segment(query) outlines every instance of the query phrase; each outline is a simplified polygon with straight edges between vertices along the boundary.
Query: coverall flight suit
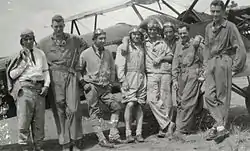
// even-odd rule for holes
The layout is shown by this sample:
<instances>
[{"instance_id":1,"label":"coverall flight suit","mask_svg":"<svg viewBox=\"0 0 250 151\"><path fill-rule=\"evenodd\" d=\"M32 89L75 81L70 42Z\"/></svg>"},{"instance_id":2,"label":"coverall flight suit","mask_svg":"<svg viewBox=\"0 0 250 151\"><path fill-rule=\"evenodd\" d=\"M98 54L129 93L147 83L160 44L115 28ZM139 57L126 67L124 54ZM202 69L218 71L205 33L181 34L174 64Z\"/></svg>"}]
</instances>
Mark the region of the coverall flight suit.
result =
<instances>
[{"instance_id":1,"label":"coverall flight suit","mask_svg":"<svg viewBox=\"0 0 250 151\"><path fill-rule=\"evenodd\" d=\"M122 92L123 100L122 98L122 103L127 103L132 101L136 102L140 104L145 104L146 94L146 83L147 85L145 70L145 53L144 48L137 46L135 46L130 43L128 48L128 52L126 56L122 56L121 50L124 47L121 45L119 46L116 53L116 59L115 63L117 68L117 72L118 78L121 83L125 81L125 80L128 82L129 88L126 92L121 87ZM142 129L137 129L136 132L136 136L141 135L141 133Z\"/></svg>"},{"instance_id":2,"label":"coverall flight suit","mask_svg":"<svg viewBox=\"0 0 250 151\"><path fill-rule=\"evenodd\" d=\"M204 54L205 64L207 68L206 71L206 76L205 99L206 105L214 119L216 120L214 127L221 126L226 126L228 116L228 112L230 107L231 96L232 78L232 71L237 73L241 71L245 65L246 59L246 50L240 34L236 26L231 21L224 20L222 24L221 24L219 28L215 28L213 22L207 25L205 35L205 50Z\"/></svg>"},{"instance_id":3,"label":"coverall flight suit","mask_svg":"<svg viewBox=\"0 0 250 151\"><path fill-rule=\"evenodd\" d=\"M177 112L176 127L176 131L183 133L190 133L193 129L195 122L195 115L196 111L200 109L199 103L199 99L201 84L198 79L200 74L200 72L203 67L203 49L200 45L198 48L194 48L192 38L186 44L179 43L177 44L172 66L173 81L177 81L178 85L177 96Z\"/></svg>"},{"instance_id":4,"label":"coverall flight suit","mask_svg":"<svg viewBox=\"0 0 250 151\"><path fill-rule=\"evenodd\" d=\"M59 138L59 144L64 145L71 143L71 140L77 140L82 138L82 134L81 119L80 114L78 109L80 101L79 88L79 80L77 75L79 62L79 58L80 54L83 50L87 48L86 42L82 39L76 36L64 33L66 38L65 43L60 45L56 44L54 40L53 35L47 37L41 40L38 45L45 53L48 61L51 75L51 86L53 93L55 107L53 110L53 104L52 107L57 127Z\"/></svg>"}]
</instances>

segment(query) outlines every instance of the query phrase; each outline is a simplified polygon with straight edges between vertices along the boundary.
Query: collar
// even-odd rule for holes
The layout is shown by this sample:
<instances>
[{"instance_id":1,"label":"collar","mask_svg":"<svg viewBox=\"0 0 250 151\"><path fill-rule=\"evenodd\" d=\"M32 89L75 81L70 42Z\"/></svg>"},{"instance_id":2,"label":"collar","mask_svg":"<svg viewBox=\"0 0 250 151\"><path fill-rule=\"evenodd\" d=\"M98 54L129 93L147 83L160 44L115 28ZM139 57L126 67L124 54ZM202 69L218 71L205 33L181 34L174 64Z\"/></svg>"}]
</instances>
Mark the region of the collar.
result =
<instances>
[{"instance_id":1,"label":"collar","mask_svg":"<svg viewBox=\"0 0 250 151\"><path fill-rule=\"evenodd\" d=\"M67 33L63 33L63 37L62 40L67 40L70 36L71 35ZM54 34L52 34L51 37L52 40L56 40L56 38Z\"/></svg>"},{"instance_id":2,"label":"collar","mask_svg":"<svg viewBox=\"0 0 250 151\"><path fill-rule=\"evenodd\" d=\"M227 25L227 22L229 22L225 19L223 19L223 20L219 27L224 27L224 29ZM214 28L215 23L213 20L212 25Z\"/></svg>"},{"instance_id":3,"label":"collar","mask_svg":"<svg viewBox=\"0 0 250 151\"><path fill-rule=\"evenodd\" d=\"M104 46L103 48L99 48L94 44L93 43L92 48L93 50L96 55L101 58L103 53L101 53L105 50Z\"/></svg>"},{"instance_id":4,"label":"collar","mask_svg":"<svg viewBox=\"0 0 250 151\"><path fill-rule=\"evenodd\" d=\"M152 40L149 38L148 38L144 41L147 42L148 42L154 45L156 45L162 42L163 41L159 38L157 38L153 43Z\"/></svg>"}]
</instances>

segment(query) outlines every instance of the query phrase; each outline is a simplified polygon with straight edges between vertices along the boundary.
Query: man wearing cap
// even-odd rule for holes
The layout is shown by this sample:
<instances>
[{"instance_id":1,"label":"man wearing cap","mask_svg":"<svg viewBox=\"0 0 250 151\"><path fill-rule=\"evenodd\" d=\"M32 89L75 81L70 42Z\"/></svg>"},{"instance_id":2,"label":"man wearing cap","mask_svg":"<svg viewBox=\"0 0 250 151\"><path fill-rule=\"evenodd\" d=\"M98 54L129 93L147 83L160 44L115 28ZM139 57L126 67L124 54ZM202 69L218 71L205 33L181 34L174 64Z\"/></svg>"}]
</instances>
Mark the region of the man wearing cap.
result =
<instances>
[{"instance_id":1,"label":"man wearing cap","mask_svg":"<svg viewBox=\"0 0 250 151\"><path fill-rule=\"evenodd\" d=\"M229 131L225 127L227 123L228 114L230 106L231 97L232 77L235 73L241 72L246 62L246 51L241 35L238 30L235 24L229 21L224 18L225 8L224 2L221 0L213 0L210 5L210 12L213 17L213 21L207 25L205 32L205 53L204 60L206 67L206 74L205 101L206 105L212 116L216 122L212 128L208 131L207 140L214 140L218 142L229 136Z\"/></svg>"},{"instance_id":2,"label":"man wearing cap","mask_svg":"<svg viewBox=\"0 0 250 151\"><path fill-rule=\"evenodd\" d=\"M44 115L45 111L45 97L47 94L50 83L50 76L48 70L48 66L47 62L46 57L43 51L35 47L34 48L35 38L33 31L27 29L21 33L21 38L20 43L23 49L19 52L17 56L13 59L7 69L8 88L11 94L15 100L17 108L18 128L18 143L25 146L28 142L30 135L30 127L31 125L32 136L34 145L36 151L42 150L42 142L44 138L44 123L45 119Z\"/></svg>"},{"instance_id":3,"label":"man wearing cap","mask_svg":"<svg viewBox=\"0 0 250 151\"><path fill-rule=\"evenodd\" d=\"M78 66L80 53L87 48L87 44L84 40L77 36L66 33L64 31L65 24L64 23L64 18L60 15L55 15L52 19L52 27L54 31L52 35L46 37L39 42L39 46L44 52L47 58L49 64L49 68L51 76L51 86L53 94L53 100L55 104L55 108L53 110L57 127L59 140L59 144L63 145L63 150L68 151L72 146L74 150L78 150L75 143L82 138L82 134L81 117L78 111L79 111L80 96L79 93L79 68Z\"/></svg>"},{"instance_id":4,"label":"man wearing cap","mask_svg":"<svg viewBox=\"0 0 250 151\"><path fill-rule=\"evenodd\" d=\"M169 108L165 104L166 100L168 96L166 95L172 95L167 92L170 92L171 78L171 66L170 62L172 61L173 57L173 53L163 40L161 36L162 29L157 21L151 19L147 26L148 38L145 42L146 58L146 63L147 83L147 101L154 115L160 126L160 131L159 129L158 137L165 137L167 130L172 135L174 124L171 120ZM164 57L164 62L163 60Z\"/></svg>"},{"instance_id":5,"label":"man wearing cap","mask_svg":"<svg viewBox=\"0 0 250 151\"><path fill-rule=\"evenodd\" d=\"M119 120L119 116L121 108L121 105L117 101L114 96L111 92L111 88L113 83L115 79L115 66L114 62L113 57L110 51L104 48L104 45L106 41L106 33L101 29L96 29L93 34L93 45L86 50L81 53L80 58L80 67L82 72L82 76L81 83L84 88L85 96L88 103L89 114L91 119L96 122L100 117L102 115L100 111L100 104L101 102L109 108L111 112L111 116L110 121L112 124L112 128L110 129L109 142L105 137L101 129L101 125L95 124L93 125L99 140L99 145L103 147L113 148L114 147L112 143L124 143L120 138L119 132L117 128Z\"/></svg>"},{"instance_id":6,"label":"man wearing cap","mask_svg":"<svg viewBox=\"0 0 250 151\"><path fill-rule=\"evenodd\" d=\"M133 109L135 109L137 126L136 127L136 141L140 142L143 142L144 140L142 136L142 132L143 114L142 105L145 104L146 92L146 84L145 61L145 52L143 44L143 34L138 27L134 27L129 33L129 40L128 45L122 44L117 48L116 57L115 63L117 68L117 74L119 81L122 85L121 89L123 98L122 101L126 106L124 116L126 128L126 138L128 143L135 141L133 137L132 138L131 126ZM122 51L124 48L127 53L126 55L122 55Z\"/></svg>"},{"instance_id":7,"label":"man wearing cap","mask_svg":"<svg viewBox=\"0 0 250 151\"><path fill-rule=\"evenodd\" d=\"M199 102L200 90L202 84L199 80L200 75L203 68L203 46L201 42L201 38L198 37L192 40L189 35L189 26L185 25L181 25L178 30L181 40L181 42L177 44L172 66L173 86L176 91L177 95L177 109L176 130L176 134L177 138L182 138L183 134L188 134L192 133L194 129L195 119L195 113L200 110Z\"/></svg>"}]
</instances>

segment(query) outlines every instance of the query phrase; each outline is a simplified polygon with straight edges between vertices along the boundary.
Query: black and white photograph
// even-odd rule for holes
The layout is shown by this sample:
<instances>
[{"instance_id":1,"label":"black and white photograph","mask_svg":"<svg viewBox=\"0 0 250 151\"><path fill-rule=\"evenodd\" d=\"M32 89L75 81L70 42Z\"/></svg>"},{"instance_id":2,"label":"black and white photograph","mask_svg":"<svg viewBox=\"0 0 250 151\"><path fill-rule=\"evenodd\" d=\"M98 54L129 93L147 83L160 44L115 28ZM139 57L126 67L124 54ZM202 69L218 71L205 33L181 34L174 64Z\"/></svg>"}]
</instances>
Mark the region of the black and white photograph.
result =
<instances>
[{"instance_id":1,"label":"black and white photograph","mask_svg":"<svg viewBox=\"0 0 250 151\"><path fill-rule=\"evenodd\" d=\"M1 34L0 67L0 151L250 151L250 0L42 0L0 0L0 30Z\"/></svg>"}]
</instances>

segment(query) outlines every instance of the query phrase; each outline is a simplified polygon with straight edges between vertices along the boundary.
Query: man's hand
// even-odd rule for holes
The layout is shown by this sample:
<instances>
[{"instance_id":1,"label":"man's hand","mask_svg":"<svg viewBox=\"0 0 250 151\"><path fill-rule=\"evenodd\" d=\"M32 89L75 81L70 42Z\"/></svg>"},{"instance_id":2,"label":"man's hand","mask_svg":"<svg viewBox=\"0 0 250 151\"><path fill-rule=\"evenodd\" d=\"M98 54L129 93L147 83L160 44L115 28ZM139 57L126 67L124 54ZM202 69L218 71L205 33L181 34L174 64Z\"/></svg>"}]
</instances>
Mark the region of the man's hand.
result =
<instances>
[{"instance_id":1,"label":"man's hand","mask_svg":"<svg viewBox=\"0 0 250 151\"><path fill-rule=\"evenodd\" d=\"M44 97L47 96L48 92L48 87L46 86L44 86L41 91L40 95Z\"/></svg>"},{"instance_id":2,"label":"man's hand","mask_svg":"<svg viewBox=\"0 0 250 151\"><path fill-rule=\"evenodd\" d=\"M123 48L121 50L121 54L122 56L126 56L128 53L128 48L127 50L129 43L129 37L127 36L122 39Z\"/></svg>"},{"instance_id":3,"label":"man's hand","mask_svg":"<svg viewBox=\"0 0 250 151\"><path fill-rule=\"evenodd\" d=\"M125 36L122 40L123 45L124 44L128 44L129 40L129 36Z\"/></svg>"},{"instance_id":4,"label":"man's hand","mask_svg":"<svg viewBox=\"0 0 250 151\"><path fill-rule=\"evenodd\" d=\"M160 64L160 63L162 60L162 58L158 57L160 58L156 58L154 61L154 65L156 65Z\"/></svg>"},{"instance_id":5,"label":"man's hand","mask_svg":"<svg viewBox=\"0 0 250 151\"><path fill-rule=\"evenodd\" d=\"M81 82L80 83L83 88L84 88L85 93L88 93L91 89L91 84L89 84L83 79L79 81Z\"/></svg>"},{"instance_id":6,"label":"man's hand","mask_svg":"<svg viewBox=\"0 0 250 151\"><path fill-rule=\"evenodd\" d=\"M203 40L203 37L200 35L196 35L193 41L193 45L195 48L199 48L198 47Z\"/></svg>"},{"instance_id":7,"label":"man's hand","mask_svg":"<svg viewBox=\"0 0 250 151\"><path fill-rule=\"evenodd\" d=\"M84 88L85 93L88 93L91 89L91 84L86 84L85 83Z\"/></svg>"},{"instance_id":8,"label":"man's hand","mask_svg":"<svg viewBox=\"0 0 250 151\"><path fill-rule=\"evenodd\" d=\"M176 90L180 89L179 88L178 82L176 81L174 81L173 84L173 88Z\"/></svg>"},{"instance_id":9,"label":"man's hand","mask_svg":"<svg viewBox=\"0 0 250 151\"><path fill-rule=\"evenodd\" d=\"M129 89L129 85L127 81L128 80L126 80L122 82L122 88L124 91L128 91Z\"/></svg>"},{"instance_id":10,"label":"man's hand","mask_svg":"<svg viewBox=\"0 0 250 151\"><path fill-rule=\"evenodd\" d=\"M201 75L198 79L198 81L203 82L205 81L205 78L202 76Z\"/></svg>"}]
</instances>

